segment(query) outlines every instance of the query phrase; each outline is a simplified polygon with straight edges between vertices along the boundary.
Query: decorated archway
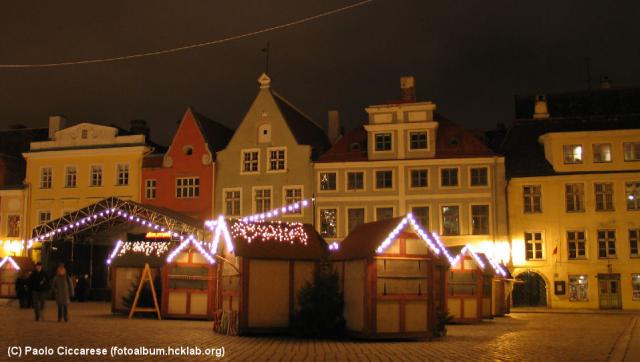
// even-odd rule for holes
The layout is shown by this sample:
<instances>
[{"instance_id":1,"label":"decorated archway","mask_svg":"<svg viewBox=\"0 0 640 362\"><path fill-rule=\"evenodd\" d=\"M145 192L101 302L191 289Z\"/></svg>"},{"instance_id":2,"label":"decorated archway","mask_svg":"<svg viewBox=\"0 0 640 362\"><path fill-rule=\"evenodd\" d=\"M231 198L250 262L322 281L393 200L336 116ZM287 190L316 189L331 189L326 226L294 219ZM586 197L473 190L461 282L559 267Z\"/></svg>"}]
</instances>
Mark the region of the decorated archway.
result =
<instances>
[{"instance_id":1,"label":"decorated archway","mask_svg":"<svg viewBox=\"0 0 640 362\"><path fill-rule=\"evenodd\" d=\"M547 306L547 284L543 276L535 271L527 270L516 275L512 294L514 307L540 307Z\"/></svg>"}]
</instances>

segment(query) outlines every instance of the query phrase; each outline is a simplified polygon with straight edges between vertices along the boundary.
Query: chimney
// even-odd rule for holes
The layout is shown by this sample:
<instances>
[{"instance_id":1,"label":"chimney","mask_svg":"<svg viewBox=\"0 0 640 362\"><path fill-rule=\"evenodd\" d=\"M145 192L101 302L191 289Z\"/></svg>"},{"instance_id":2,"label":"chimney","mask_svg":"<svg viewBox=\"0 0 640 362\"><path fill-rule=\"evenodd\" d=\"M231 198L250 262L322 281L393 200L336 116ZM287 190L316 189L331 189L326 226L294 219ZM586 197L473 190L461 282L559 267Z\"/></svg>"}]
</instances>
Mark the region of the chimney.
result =
<instances>
[{"instance_id":1,"label":"chimney","mask_svg":"<svg viewBox=\"0 0 640 362\"><path fill-rule=\"evenodd\" d=\"M401 94L401 101L409 103L413 103L416 101L415 86L415 80L413 76L403 76L400 78Z\"/></svg>"},{"instance_id":2,"label":"chimney","mask_svg":"<svg viewBox=\"0 0 640 362\"><path fill-rule=\"evenodd\" d=\"M609 77L607 76L603 76L602 78L601 76L600 85L601 89L609 89L612 87L612 83Z\"/></svg>"},{"instance_id":3,"label":"chimney","mask_svg":"<svg viewBox=\"0 0 640 362\"><path fill-rule=\"evenodd\" d=\"M545 95L537 95L535 99L535 102L533 118L536 119L548 119L550 116L548 109L546 97Z\"/></svg>"},{"instance_id":4,"label":"chimney","mask_svg":"<svg viewBox=\"0 0 640 362\"><path fill-rule=\"evenodd\" d=\"M133 134L139 134L144 135L146 140L148 140L150 134L150 130L147 126L146 121L144 120L131 120L130 123L130 132Z\"/></svg>"},{"instance_id":5,"label":"chimney","mask_svg":"<svg viewBox=\"0 0 640 362\"><path fill-rule=\"evenodd\" d=\"M328 136L329 140L332 145L336 143L338 139L342 136L341 132L340 117L338 110L329 110L328 113Z\"/></svg>"},{"instance_id":6,"label":"chimney","mask_svg":"<svg viewBox=\"0 0 640 362\"><path fill-rule=\"evenodd\" d=\"M60 130L65 128L66 126L66 119L62 116L57 115L55 116L50 116L49 119L49 127L48 135L50 140L54 140L55 138L55 133Z\"/></svg>"}]
</instances>

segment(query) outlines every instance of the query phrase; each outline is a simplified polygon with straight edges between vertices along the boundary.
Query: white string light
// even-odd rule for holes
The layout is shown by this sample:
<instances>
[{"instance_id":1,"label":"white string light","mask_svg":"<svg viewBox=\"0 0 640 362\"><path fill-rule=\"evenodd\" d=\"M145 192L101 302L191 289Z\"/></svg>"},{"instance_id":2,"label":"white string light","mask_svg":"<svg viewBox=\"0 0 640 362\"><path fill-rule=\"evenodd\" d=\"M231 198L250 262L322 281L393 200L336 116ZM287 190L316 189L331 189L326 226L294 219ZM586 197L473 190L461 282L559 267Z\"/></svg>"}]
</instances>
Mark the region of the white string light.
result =
<instances>
[{"instance_id":1,"label":"white string light","mask_svg":"<svg viewBox=\"0 0 640 362\"><path fill-rule=\"evenodd\" d=\"M221 237L224 237L226 247L228 252L232 252L234 249L233 243L228 228L226 221L221 214L216 221L207 221L205 224L211 229L215 227L214 235L213 240L211 244L210 249L213 253L216 253L218 248L219 242Z\"/></svg>"},{"instance_id":2,"label":"white string light","mask_svg":"<svg viewBox=\"0 0 640 362\"><path fill-rule=\"evenodd\" d=\"M201 242L197 240L191 235L187 238L177 247L170 253L166 259L167 263L171 263L178 254L190 244L194 245L199 252L205 257L210 264L215 264L215 260L214 256L204 249Z\"/></svg>"},{"instance_id":3,"label":"white string light","mask_svg":"<svg viewBox=\"0 0 640 362\"><path fill-rule=\"evenodd\" d=\"M286 214L297 213L303 208L308 207L311 201L305 199L301 201L290 204L264 212L242 217L241 220L246 223L253 222L258 222L263 221Z\"/></svg>"},{"instance_id":4,"label":"white string light","mask_svg":"<svg viewBox=\"0 0 640 362\"><path fill-rule=\"evenodd\" d=\"M235 221L231 227L231 235L234 240L243 239L250 243L254 240L269 241L276 241L286 243L293 244L297 241L306 246L308 240L308 236L302 223L294 222L284 223L286 222L251 222Z\"/></svg>"},{"instance_id":5,"label":"white string light","mask_svg":"<svg viewBox=\"0 0 640 362\"><path fill-rule=\"evenodd\" d=\"M0 268L1 268L8 262L10 263L15 270L19 271L20 269L19 265L15 262L11 256L7 256L6 258L1 261L0 262Z\"/></svg>"},{"instance_id":6,"label":"white string light","mask_svg":"<svg viewBox=\"0 0 640 362\"><path fill-rule=\"evenodd\" d=\"M179 47L155 51L116 57L55 63L33 64L0 64L0 68L37 68L54 67L75 65L90 64L113 62L173 53L203 47L214 45L250 37L265 33L290 27L342 12L371 3L374 0L365 0L357 3L328 11L284 24L265 28L251 32L220 39Z\"/></svg>"}]
</instances>

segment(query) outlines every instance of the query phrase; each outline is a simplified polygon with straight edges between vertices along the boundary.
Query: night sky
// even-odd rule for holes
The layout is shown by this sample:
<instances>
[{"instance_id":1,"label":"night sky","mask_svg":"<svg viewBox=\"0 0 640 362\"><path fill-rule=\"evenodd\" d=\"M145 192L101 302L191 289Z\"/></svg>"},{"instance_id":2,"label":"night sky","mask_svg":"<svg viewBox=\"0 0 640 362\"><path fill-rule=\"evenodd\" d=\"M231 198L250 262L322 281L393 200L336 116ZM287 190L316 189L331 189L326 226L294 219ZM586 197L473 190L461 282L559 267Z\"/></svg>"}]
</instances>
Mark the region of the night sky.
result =
<instances>
[{"instance_id":1,"label":"night sky","mask_svg":"<svg viewBox=\"0 0 640 362\"><path fill-rule=\"evenodd\" d=\"M75 123L82 121L113 123L127 128L130 119L145 119L152 126L152 139L168 144L178 120L189 104L202 113L233 128L242 120L258 89L257 78L264 69L264 44L271 41L271 74L274 88L322 125L326 125L326 110L339 108L347 130L365 121L364 107L399 98L399 76L415 75L419 100L433 100L442 114L470 128L485 129L513 120L513 95L587 88L585 57L591 57L592 84L596 85L602 75L608 75L616 86L640 85L640 2L636 0L620 1L584 0L490 1L454 0L376 0L371 4L291 28L228 43L173 54L113 63L38 69L0 69L0 128L19 123L31 126L45 126L49 115L62 114ZM357 2L353 0L336 0L150 1L62 1L4 0L0 2L0 63L43 63L119 56L213 40L277 25Z\"/></svg>"}]
</instances>

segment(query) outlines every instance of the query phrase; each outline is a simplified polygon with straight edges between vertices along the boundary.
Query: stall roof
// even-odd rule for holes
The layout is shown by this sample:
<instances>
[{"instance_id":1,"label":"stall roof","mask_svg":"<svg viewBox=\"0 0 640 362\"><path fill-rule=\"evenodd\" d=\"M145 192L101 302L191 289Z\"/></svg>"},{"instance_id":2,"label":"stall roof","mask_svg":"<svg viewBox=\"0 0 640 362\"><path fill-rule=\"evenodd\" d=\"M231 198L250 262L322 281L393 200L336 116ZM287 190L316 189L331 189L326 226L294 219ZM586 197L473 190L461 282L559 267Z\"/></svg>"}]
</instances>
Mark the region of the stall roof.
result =
<instances>
[{"instance_id":1,"label":"stall roof","mask_svg":"<svg viewBox=\"0 0 640 362\"><path fill-rule=\"evenodd\" d=\"M281 241L275 238L255 240L250 241L243 237L234 237L233 240L235 255L248 258L257 259L274 259L297 260L312 260L319 261L326 258L328 251L328 247L322 236L320 236L312 225L308 224L298 224L307 236L306 244L297 239L290 242ZM252 224L269 225L282 225L287 223L270 222L252 223ZM232 221L231 226L232 230L235 225L239 225L246 224L241 221Z\"/></svg>"},{"instance_id":2,"label":"stall roof","mask_svg":"<svg viewBox=\"0 0 640 362\"><path fill-rule=\"evenodd\" d=\"M31 271L34 267L32 260L28 257L12 256L8 256L4 258L0 258L0 265L4 266L9 263L10 263L10 261L6 261L4 260L11 259L19 268L19 270L24 271Z\"/></svg>"},{"instance_id":3,"label":"stall roof","mask_svg":"<svg viewBox=\"0 0 640 362\"><path fill-rule=\"evenodd\" d=\"M112 258L108 259L108 264L114 267L143 267L147 262L151 267L155 268L163 266L166 262L166 257L175 247L177 243L168 241L125 241L117 244L111 252ZM140 245L144 243L154 251L147 254L140 249L134 250L133 248L136 244Z\"/></svg>"}]
</instances>

